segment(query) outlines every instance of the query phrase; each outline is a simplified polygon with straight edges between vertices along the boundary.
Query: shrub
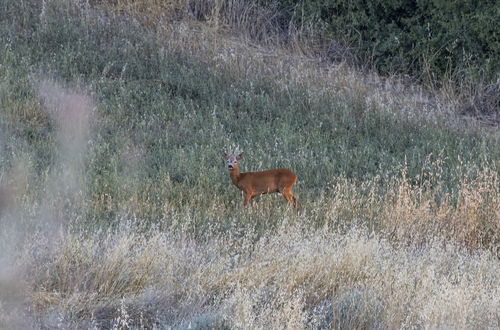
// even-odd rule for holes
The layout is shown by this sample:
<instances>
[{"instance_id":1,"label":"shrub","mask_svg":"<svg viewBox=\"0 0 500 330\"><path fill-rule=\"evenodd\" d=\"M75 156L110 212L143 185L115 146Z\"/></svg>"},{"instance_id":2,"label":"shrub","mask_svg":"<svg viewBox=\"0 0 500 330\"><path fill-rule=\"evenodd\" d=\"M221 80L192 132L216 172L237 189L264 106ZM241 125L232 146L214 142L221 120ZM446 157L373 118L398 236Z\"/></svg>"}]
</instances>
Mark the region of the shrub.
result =
<instances>
[{"instance_id":1,"label":"shrub","mask_svg":"<svg viewBox=\"0 0 500 330\"><path fill-rule=\"evenodd\" d=\"M467 79L478 81L496 82L500 68L500 45L497 38L496 19L499 13L496 1L491 0L478 2L469 0L440 1L388 0L339 0L319 1L287 0L280 3L281 10L287 12L289 18L299 26L304 26L313 22L324 31L325 44L331 39L341 41L345 44L354 46L357 51L360 63L371 62L381 73L408 73L414 76L428 78L433 80L452 79L456 81ZM275 2L264 0L261 2L268 5Z\"/></svg>"}]
</instances>

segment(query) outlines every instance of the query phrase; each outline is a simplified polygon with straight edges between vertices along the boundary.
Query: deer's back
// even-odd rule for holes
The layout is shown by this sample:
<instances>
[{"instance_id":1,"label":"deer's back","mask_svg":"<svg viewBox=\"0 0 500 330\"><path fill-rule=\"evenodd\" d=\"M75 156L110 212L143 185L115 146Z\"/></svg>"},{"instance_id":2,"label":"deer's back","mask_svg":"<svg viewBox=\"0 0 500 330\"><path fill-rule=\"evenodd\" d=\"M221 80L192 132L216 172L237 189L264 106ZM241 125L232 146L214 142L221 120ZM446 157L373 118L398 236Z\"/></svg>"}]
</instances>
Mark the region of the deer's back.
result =
<instances>
[{"instance_id":1,"label":"deer's back","mask_svg":"<svg viewBox=\"0 0 500 330\"><path fill-rule=\"evenodd\" d=\"M294 185L298 177L292 171L288 169L281 168L279 169L275 169L263 171L255 172L250 172L242 173L241 176L242 176L239 183L242 189L250 189L256 192L262 193L271 192L277 192L281 190L285 187Z\"/></svg>"}]
</instances>

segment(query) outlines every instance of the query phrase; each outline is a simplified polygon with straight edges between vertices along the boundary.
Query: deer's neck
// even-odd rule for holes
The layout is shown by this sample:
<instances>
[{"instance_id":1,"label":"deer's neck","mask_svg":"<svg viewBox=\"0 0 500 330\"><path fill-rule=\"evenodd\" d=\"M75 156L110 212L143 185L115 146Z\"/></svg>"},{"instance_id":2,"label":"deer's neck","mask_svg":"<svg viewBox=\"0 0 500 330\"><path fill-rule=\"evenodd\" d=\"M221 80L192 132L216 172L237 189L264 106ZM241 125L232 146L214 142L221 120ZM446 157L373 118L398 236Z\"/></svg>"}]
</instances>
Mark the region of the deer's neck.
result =
<instances>
[{"instance_id":1,"label":"deer's neck","mask_svg":"<svg viewBox=\"0 0 500 330\"><path fill-rule=\"evenodd\" d=\"M241 176L240 171L238 167L234 167L233 170L230 170L229 173L232 181L234 185L238 186L238 184L240 177Z\"/></svg>"}]
</instances>

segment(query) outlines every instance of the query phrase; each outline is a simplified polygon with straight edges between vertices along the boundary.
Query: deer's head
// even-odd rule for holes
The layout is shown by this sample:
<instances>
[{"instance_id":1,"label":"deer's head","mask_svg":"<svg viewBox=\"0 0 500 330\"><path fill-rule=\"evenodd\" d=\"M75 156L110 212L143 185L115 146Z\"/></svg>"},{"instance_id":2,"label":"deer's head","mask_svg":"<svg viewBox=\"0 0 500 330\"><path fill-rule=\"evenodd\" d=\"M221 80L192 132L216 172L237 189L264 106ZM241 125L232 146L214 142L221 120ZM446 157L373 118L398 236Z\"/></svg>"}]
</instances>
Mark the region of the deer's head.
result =
<instances>
[{"instance_id":1,"label":"deer's head","mask_svg":"<svg viewBox=\"0 0 500 330\"><path fill-rule=\"evenodd\" d=\"M241 153L237 156L233 155L235 154L228 155L227 153L223 153L222 158L226 161L226 165L229 171L236 169L239 166L237 165L238 161L242 159L243 153Z\"/></svg>"}]
</instances>

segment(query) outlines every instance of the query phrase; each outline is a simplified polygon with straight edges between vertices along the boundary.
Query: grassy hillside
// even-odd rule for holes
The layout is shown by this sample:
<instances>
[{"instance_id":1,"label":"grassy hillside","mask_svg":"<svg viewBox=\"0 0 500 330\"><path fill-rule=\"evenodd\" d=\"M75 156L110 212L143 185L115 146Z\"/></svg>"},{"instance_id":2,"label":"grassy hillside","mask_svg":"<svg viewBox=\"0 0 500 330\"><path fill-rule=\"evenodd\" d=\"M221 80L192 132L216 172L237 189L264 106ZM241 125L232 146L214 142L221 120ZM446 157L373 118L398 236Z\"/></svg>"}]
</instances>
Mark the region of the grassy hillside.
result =
<instances>
[{"instance_id":1,"label":"grassy hillside","mask_svg":"<svg viewBox=\"0 0 500 330\"><path fill-rule=\"evenodd\" d=\"M499 169L500 151L497 130L457 115L457 104L399 80L360 73L344 65L331 66L300 51L300 37L294 47L285 47L272 37L272 29L247 30L262 18L257 10L241 11L236 2L224 12L234 19L219 22L220 13L202 17L195 12L204 8L205 1L172 2L170 6L144 1L89 3L63 0L45 2L4 0L0 11L0 249L5 252L0 258L0 327L98 328L205 327L250 328L355 327L496 327L500 322L498 310L500 222ZM246 171L288 166L300 177L295 189L302 205L298 213L288 209L281 196L262 196L255 208L243 209L240 193L231 183L221 159L221 151L246 153L239 166Z\"/></svg>"}]
</instances>

